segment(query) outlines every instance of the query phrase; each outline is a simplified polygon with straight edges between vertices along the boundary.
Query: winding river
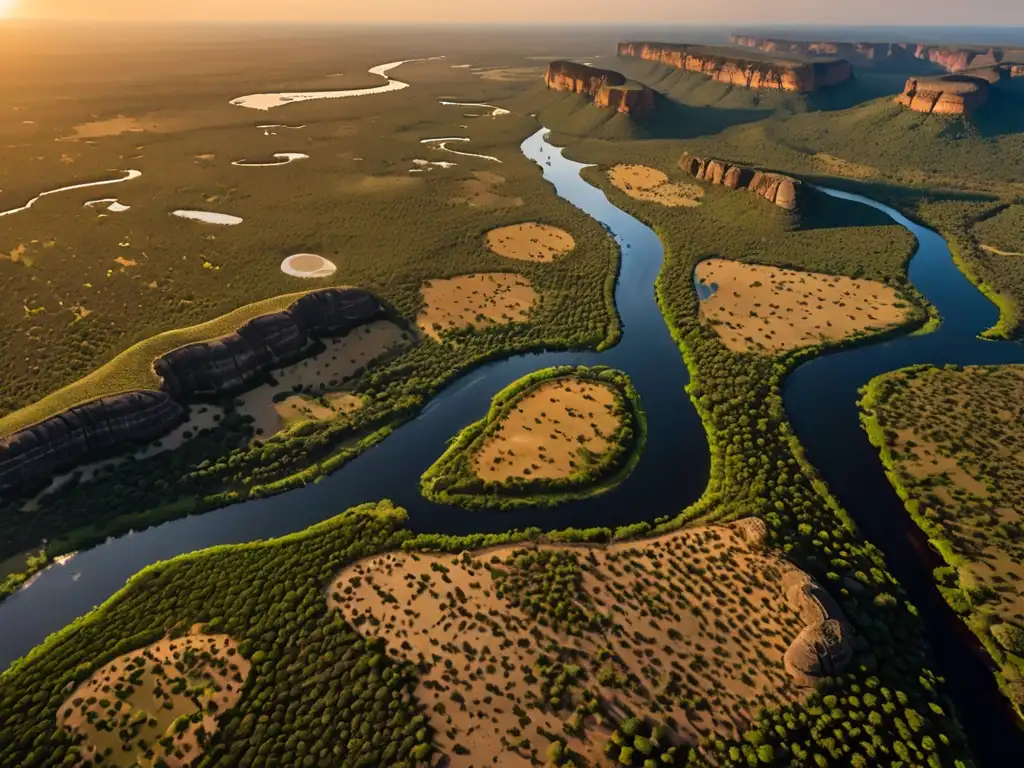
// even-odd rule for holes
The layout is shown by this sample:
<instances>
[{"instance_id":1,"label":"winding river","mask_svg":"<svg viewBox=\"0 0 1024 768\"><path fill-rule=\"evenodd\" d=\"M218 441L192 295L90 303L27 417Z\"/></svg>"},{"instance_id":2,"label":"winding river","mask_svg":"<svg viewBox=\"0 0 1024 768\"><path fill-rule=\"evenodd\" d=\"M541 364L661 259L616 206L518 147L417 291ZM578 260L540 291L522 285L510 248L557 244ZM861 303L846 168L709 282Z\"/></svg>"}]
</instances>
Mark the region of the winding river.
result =
<instances>
[{"instance_id":1,"label":"winding river","mask_svg":"<svg viewBox=\"0 0 1024 768\"><path fill-rule=\"evenodd\" d=\"M618 208L578 174L583 165L564 158L560 149L548 145L543 128L521 144L524 155L538 163L558 194L606 226L624 253L614 298L624 327L621 343L605 352L549 352L519 355L474 369L436 396L415 419L323 481L276 497L254 500L198 516L185 518L112 540L45 570L28 586L0 604L0 666L4 667L42 640L111 595L134 573L150 563L204 547L267 538L299 530L362 502L388 497L408 510L410 529L458 534L534 526L547 529L626 524L678 512L700 497L708 481L709 453L704 429L684 390L689 376L655 301L653 285L662 264L663 248L654 232ZM909 270L912 282L940 311L944 321L935 333L870 345L819 357L799 367L787 380L784 394L787 410L810 457L843 504L884 553L891 568L922 613L939 661L977 754L988 764L999 765L998 755L1020 754L1024 744L984 663L930 582L930 565L923 564L910 536L909 520L886 480L876 453L859 427L856 389L878 373L920 362L994 363L1024 362L1024 346L977 340L976 333L996 323L998 311L958 271L942 238L885 206L859 196L827 189L827 193L877 208L914 233L920 244ZM647 447L632 475L620 486L604 494L550 510L472 512L431 503L419 496L419 476L443 451L449 438L466 424L483 416L494 393L528 372L550 365L601 363L628 372L650 417Z\"/></svg>"}]
</instances>

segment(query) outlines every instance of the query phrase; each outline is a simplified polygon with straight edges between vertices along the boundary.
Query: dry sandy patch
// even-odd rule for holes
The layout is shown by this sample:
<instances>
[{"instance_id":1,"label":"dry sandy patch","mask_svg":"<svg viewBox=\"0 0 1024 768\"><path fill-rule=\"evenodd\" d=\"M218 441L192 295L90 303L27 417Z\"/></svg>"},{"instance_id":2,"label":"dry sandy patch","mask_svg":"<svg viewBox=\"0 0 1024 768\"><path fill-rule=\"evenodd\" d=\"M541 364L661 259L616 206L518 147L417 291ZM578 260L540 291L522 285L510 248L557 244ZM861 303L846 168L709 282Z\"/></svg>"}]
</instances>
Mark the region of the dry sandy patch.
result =
<instances>
[{"instance_id":1,"label":"dry sandy patch","mask_svg":"<svg viewBox=\"0 0 1024 768\"><path fill-rule=\"evenodd\" d=\"M489 171L478 171L473 173L474 178L463 181L462 186L465 195L451 199L453 203L462 204L467 204L472 207L490 208L513 207L521 207L524 201L520 197L504 196L498 194L495 189L505 183L505 177Z\"/></svg>"},{"instance_id":2,"label":"dry sandy patch","mask_svg":"<svg viewBox=\"0 0 1024 768\"><path fill-rule=\"evenodd\" d=\"M539 298L528 278L514 273L478 273L446 279L429 280L420 288L425 305L417 318L417 325L426 334L438 341L442 332L469 327L484 328L492 325L524 321Z\"/></svg>"},{"instance_id":3,"label":"dry sandy patch","mask_svg":"<svg viewBox=\"0 0 1024 768\"><path fill-rule=\"evenodd\" d=\"M477 476L486 481L504 482L512 478L565 478L579 470L582 462L581 449L596 455L604 453L611 445L609 439L622 424L621 400L612 385L570 377L565 377L546 382L520 400L501 422L500 429L485 440L471 460Z\"/></svg>"},{"instance_id":4,"label":"dry sandy patch","mask_svg":"<svg viewBox=\"0 0 1024 768\"><path fill-rule=\"evenodd\" d=\"M166 127L163 122L150 118L127 117L122 115L116 117L92 121L75 126L71 135L59 140L80 140L100 138L119 135L130 132L156 131Z\"/></svg>"},{"instance_id":5,"label":"dry sandy patch","mask_svg":"<svg viewBox=\"0 0 1024 768\"><path fill-rule=\"evenodd\" d=\"M253 417L256 435L265 437L276 433L296 422L310 419L325 420L358 410L363 401L351 393L336 391L378 358L402 348L411 342L410 336L397 325L389 321L381 320L358 327L345 336L323 339L325 349L318 354L272 372L276 384L260 386L239 396L238 412Z\"/></svg>"},{"instance_id":6,"label":"dry sandy patch","mask_svg":"<svg viewBox=\"0 0 1024 768\"><path fill-rule=\"evenodd\" d=\"M154 758L147 758L143 741L172 768L191 764L201 753L197 733L202 728L208 736L218 730L217 716L236 705L250 670L250 663L237 652L237 643L227 635L191 634L177 639L166 638L144 648L119 656L98 670L68 697L57 716L58 726L84 737L82 756L95 761L98 753L108 752L105 765L128 766L153 763ZM167 736L174 740L170 753L157 741ZM121 731L127 731L128 738L122 741ZM197 723L187 719L196 716Z\"/></svg>"},{"instance_id":7,"label":"dry sandy patch","mask_svg":"<svg viewBox=\"0 0 1024 768\"><path fill-rule=\"evenodd\" d=\"M714 734L733 739L750 727L760 709L800 701L805 694L787 677L783 658L804 622L783 596L782 574L788 567L773 555L749 546L742 525L687 529L650 540L605 547L504 547L456 556L395 552L361 560L342 570L327 589L328 603L366 635L386 638L389 653L422 669L416 694L430 712L437 745L459 766L520 766L543 756L549 740L542 731L564 738L586 765L606 765L602 749L614 727L615 712L627 709L643 716L658 699L656 719L669 724L686 744ZM584 715L577 707L587 699L602 701L612 716ZM469 752L460 757L456 745Z\"/></svg>"},{"instance_id":8,"label":"dry sandy patch","mask_svg":"<svg viewBox=\"0 0 1024 768\"><path fill-rule=\"evenodd\" d=\"M773 353L843 338L855 333L884 329L906 321L913 308L890 287L880 282L758 265L752 265L724 259L708 259L697 264L696 276L703 284L717 286L717 290L700 304L701 318L709 322L729 349L739 352L755 351Z\"/></svg>"},{"instance_id":9,"label":"dry sandy patch","mask_svg":"<svg viewBox=\"0 0 1024 768\"><path fill-rule=\"evenodd\" d=\"M553 262L555 258L569 253L575 246L575 241L571 234L557 227L533 222L529 222L499 228L489 231L486 238L488 248L497 255L513 259L538 262Z\"/></svg>"},{"instance_id":10,"label":"dry sandy patch","mask_svg":"<svg viewBox=\"0 0 1024 768\"><path fill-rule=\"evenodd\" d=\"M1001 256L1024 256L1024 253L1012 251L1005 251L989 245L981 244L978 246L983 250L990 253Z\"/></svg>"},{"instance_id":11,"label":"dry sandy patch","mask_svg":"<svg viewBox=\"0 0 1024 768\"><path fill-rule=\"evenodd\" d=\"M508 67L504 68L494 68L476 72L473 73L485 80L490 80L502 82L516 82L536 80L543 77L545 71L545 67Z\"/></svg>"},{"instance_id":12,"label":"dry sandy patch","mask_svg":"<svg viewBox=\"0 0 1024 768\"><path fill-rule=\"evenodd\" d=\"M696 184L680 183L670 183L667 174L657 169L639 165L624 165L620 164L613 167L608 174L612 184L629 196L635 199L652 202L671 207L694 207L700 205L699 198L705 194L703 188Z\"/></svg>"},{"instance_id":13,"label":"dry sandy patch","mask_svg":"<svg viewBox=\"0 0 1024 768\"><path fill-rule=\"evenodd\" d=\"M875 176L879 173L874 167L849 161L826 153L819 153L813 155L814 162L825 172L845 177L857 179L867 179Z\"/></svg>"}]
</instances>

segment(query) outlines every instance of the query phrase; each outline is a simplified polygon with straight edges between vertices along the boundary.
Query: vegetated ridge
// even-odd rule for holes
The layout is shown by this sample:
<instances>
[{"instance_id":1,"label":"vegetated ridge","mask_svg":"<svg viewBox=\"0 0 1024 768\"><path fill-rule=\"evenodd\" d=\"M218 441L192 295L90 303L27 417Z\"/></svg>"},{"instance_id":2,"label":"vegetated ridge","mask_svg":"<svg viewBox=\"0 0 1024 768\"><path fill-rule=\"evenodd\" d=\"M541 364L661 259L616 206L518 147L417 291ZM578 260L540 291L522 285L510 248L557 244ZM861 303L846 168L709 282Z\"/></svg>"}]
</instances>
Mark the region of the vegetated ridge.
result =
<instances>
[{"instance_id":1,"label":"vegetated ridge","mask_svg":"<svg viewBox=\"0 0 1024 768\"><path fill-rule=\"evenodd\" d=\"M649 111L654 109L654 92L646 86L628 80L621 73L610 70L600 69L569 61L560 60L549 63L545 76L545 82L548 88L553 90L574 92L591 98L595 106L612 109L624 114Z\"/></svg>"},{"instance_id":2,"label":"vegetated ridge","mask_svg":"<svg viewBox=\"0 0 1024 768\"><path fill-rule=\"evenodd\" d=\"M698 73L717 81L746 88L788 91L799 93L813 93L825 87L842 83L852 78L852 68L848 62L842 59L816 61L741 55L738 51L723 47L710 47L671 43L643 42L623 42L618 44L618 56L658 62L677 69Z\"/></svg>"}]
</instances>

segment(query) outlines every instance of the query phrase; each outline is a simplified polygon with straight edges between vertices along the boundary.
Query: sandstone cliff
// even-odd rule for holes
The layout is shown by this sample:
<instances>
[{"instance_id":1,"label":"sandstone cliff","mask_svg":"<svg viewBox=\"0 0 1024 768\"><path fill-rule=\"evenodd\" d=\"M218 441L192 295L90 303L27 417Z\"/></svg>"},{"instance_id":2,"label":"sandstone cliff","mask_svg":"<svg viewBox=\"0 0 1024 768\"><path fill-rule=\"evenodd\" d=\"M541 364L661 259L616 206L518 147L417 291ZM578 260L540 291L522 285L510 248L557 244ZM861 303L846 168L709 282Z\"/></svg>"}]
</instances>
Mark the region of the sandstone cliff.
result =
<instances>
[{"instance_id":1,"label":"sandstone cliff","mask_svg":"<svg viewBox=\"0 0 1024 768\"><path fill-rule=\"evenodd\" d=\"M799 208L803 192L801 182L791 177L781 174L762 172L745 166L733 165L721 160L703 158L692 156L684 156L680 163L683 170L700 180L734 189L746 189L757 194L772 203L789 211Z\"/></svg>"},{"instance_id":2,"label":"sandstone cliff","mask_svg":"<svg viewBox=\"0 0 1024 768\"><path fill-rule=\"evenodd\" d=\"M699 74L717 81L745 88L777 90L801 93L812 93L826 87L842 83L852 78L852 69L848 61L840 59L817 62L805 62L780 59L762 59L746 58L729 49L647 42L626 42L618 44L618 55L656 62L678 69Z\"/></svg>"},{"instance_id":3,"label":"sandstone cliff","mask_svg":"<svg viewBox=\"0 0 1024 768\"><path fill-rule=\"evenodd\" d=\"M50 476L60 469L70 467L126 442L144 443L155 439L169 431L184 419L186 410L165 392L135 391L89 401L73 407L55 416L0 440L0 488L14 487Z\"/></svg>"},{"instance_id":4,"label":"sandstone cliff","mask_svg":"<svg viewBox=\"0 0 1024 768\"><path fill-rule=\"evenodd\" d=\"M303 355L311 341L321 336L337 335L384 315L383 307L372 294L364 290L349 288L318 291L302 296L285 311L256 318L243 325L233 334L211 341L187 345L171 352L154 361L154 370L161 379L163 388L177 398L241 389L271 369L295 360Z\"/></svg>"},{"instance_id":5,"label":"sandstone cliff","mask_svg":"<svg viewBox=\"0 0 1024 768\"><path fill-rule=\"evenodd\" d=\"M978 108L985 104L989 98L989 82L985 78L962 75L948 75L936 78L911 78L907 80L903 93L896 97L896 102L914 111L929 114L956 115L970 115Z\"/></svg>"},{"instance_id":6,"label":"sandstone cliff","mask_svg":"<svg viewBox=\"0 0 1024 768\"><path fill-rule=\"evenodd\" d=\"M613 109L624 114L648 111L654 109L654 92L645 86L629 82L621 73L609 70L600 69L568 61L553 61L548 66L544 80L549 89L572 92L590 97L596 106Z\"/></svg>"},{"instance_id":7,"label":"sandstone cliff","mask_svg":"<svg viewBox=\"0 0 1024 768\"><path fill-rule=\"evenodd\" d=\"M841 56L854 62L913 61L918 60L931 62L951 72L961 72L965 70L1002 64L1024 64L1024 49L994 47L943 46L909 42L841 42L794 40L753 36L731 35L730 42L734 45L759 51L763 53L818 56Z\"/></svg>"},{"instance_id":8,"label":"sandstone cliff","mask_svg":"<svg viewBox=\"0 0 1024 768\"><path fill-rule=\"evenodd\" d=\"M185 409L177 400L239 389L263 376L267 371L302 357L317 337L343 334L358 326L387 315L383 306L372 294L356 288L316 290L299 298L284 311L255 318L228 336L179 348L155 360L152 366L161 379L163 391L133 391L85 402L0 440L0 488L12 488L47 478L60 469L77 465L122 444L149 442L165 434L184 419Z\"/></svg>"}]
</instances>

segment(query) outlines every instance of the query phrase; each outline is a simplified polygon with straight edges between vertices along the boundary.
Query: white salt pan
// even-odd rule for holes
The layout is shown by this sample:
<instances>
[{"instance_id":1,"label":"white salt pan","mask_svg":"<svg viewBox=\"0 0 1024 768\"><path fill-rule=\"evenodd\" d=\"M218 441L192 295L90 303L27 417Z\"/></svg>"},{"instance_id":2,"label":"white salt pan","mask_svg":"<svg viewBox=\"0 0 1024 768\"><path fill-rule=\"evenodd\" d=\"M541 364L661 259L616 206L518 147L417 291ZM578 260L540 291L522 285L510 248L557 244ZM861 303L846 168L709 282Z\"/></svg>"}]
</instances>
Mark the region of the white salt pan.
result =
<instances>
[{"instance_id":1,"label":"white salt pan","mask_svg":"<svg viewBox=\"0 0 1024 768\"><path fill-rule=\"evenodd\" d=\"M179 217L217 225L232 226L242 223L243 219L238 217L220 213L190 210L174 210L171 215Z\"/></svg>"}]
</instances>

